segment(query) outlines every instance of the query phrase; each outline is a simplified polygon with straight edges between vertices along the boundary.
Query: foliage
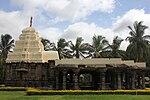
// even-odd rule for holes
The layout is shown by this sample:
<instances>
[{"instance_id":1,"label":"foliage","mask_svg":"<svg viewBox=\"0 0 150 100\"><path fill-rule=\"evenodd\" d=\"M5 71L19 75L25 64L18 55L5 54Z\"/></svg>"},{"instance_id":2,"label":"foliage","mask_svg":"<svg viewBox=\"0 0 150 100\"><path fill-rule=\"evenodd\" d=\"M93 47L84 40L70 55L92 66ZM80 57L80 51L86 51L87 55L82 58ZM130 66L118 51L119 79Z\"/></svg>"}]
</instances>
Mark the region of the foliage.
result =
<instances>
[{"instance_id":1,"label":"foliage","mask_svg":"<svg viewBox=\"0 0 150 100\"><path fill-rule=\"evenodd\" d=\"M57 43L57 47L55 44L54 49L54 50L58 51L59 57L60 59L65 58L70 58L68 51L69 50L65 47L68 47L68 43L64 38L60 38Z\"/></svg>"},{"instance_id":2,"label":"foliage","mask_svg":"<svg viewBox=\"0 0 150 100\"><path fill-rule=\"evenodd\" d=\"M101 54L101 52L105 50L105 49L108 44L108 41L104 38L106 37L101 36L97 35L99 36L94 35L92 39L92 45L89 45L89 51L92 57L95 58L99 58L103 57Z\"/></svg>"},{"instance_id":3,"label":"foliage","mask_svg":"<svg viewBox=\"0 0 150 100\"><path fill-rule=\"evenodd\" d=\"M45 52L46 51L55 50L53 51L58 51L59 57L60 59L65 58L69 58L70 57L68 53L68 49L65 47L68 47L68 43L64 38L60 38L57 43L57 44L54 43L49 41L48 39L41 38L41 41L44 47Z\"/></svg>"},{"instance_id":4,"label":"foliage","mask_svg":"<svg viewBox=\"0 0 150 100\"><path fill-rule=\"evenodd\" d=\"M14 46L14 40L13 40L11 35L7 34L3 35L2 33L1 38L0 44L1 56L2 61L3 59L2 63L4 60L4 63L7 57L8 52L10 52L10 51Z\"/></svg>"},{"instance_id":5,"label":"foliage","mask_svg":"<svg viewBox=\"0 0 150 100\"><path fill-rule=\"evenodd\" d=\"M80 95L91 94L89 95L98 94L126 94L141 95L150 95L150 89L140 90L44 90L32 88L28 88L26 92L28 96L29 95L67 95L65 94L74 95Z\"/></svg>"},{"instance_id":6,"label":"foliage","mask_svg":"<svg viewBox=\"0 0 150 100\"><path fill-rule=\"evenodd\" d=\"M108 55L110 58L118 58L127 59L127 56L125 51L121 50L119 50L121 43L123 40L124 39L122 39L117 36L116 37L115 36L111 45L109 44L106 48L109 50L103 52L109 53L108 54ZM106 55L106 56L107 56L107 55Z\"/></svg>"},{"instance_id":7,"label":"foliage","mask_svg":"<svg viewBox=\"0 0 150 100\"><path fill-rule=\"evenodd\" d=\"M127 48L127 50L126 50L129 55L130 59L134 59L136 62L140 61L144 61L146 59L146 55L150 54L149 53L149 43L150 35L145 35L145 29L149 28L148 27L144 25L142 25L142 21L139 22L135 21L133 27L134 25L134 29L130 26L127 27L131 30L129 33L130 36L129 36L125 39L130 42L130 43Z\"/></svg>"},{"instance_id":8,"label":"foliage","mask_svg":"<svg viewBox=\"0 0 150 100\"><path fill-rule=\"evenodd\" d=\"M42 38L41 37L41 41L44 47L44 50L47 51L53 50L54 46L54 43L49 41L48 39Z\"/></svg>"},{"instance_id":9,"label":"foliage","mask_svg":"<svg viewBox=\"0 0 150 100\"><path fill-rule=\"evenodd\" d=\"M4 34L4 36L2 33L1 37L0 46L1 53L0 51L0 82L1 84L4 80L5 74L4 76L5 70L5 63L7 56L8 52L11 52L11 50L14 46L14 39L13 41L12 36L8 34Z\"/></svg>"},{"instance_id":10,"label":"foliage","mask_svg":"<svg viewBox=\"0 0 150 100\"><path fill-rule=\"evenodd\" d=\"M0 87L0 91L25 91L27 89L24 87L7 87L0 85L3 87Z\"/></svg>"},{"instance_id":11,"label":"foliage","mask_svg":"<svg viewBox=\"0 0 150 100\"><path fill-rule=\"evenodd\" d=\"M88 54L88 45L89 47L88 43L82 43L84 39L81 37L77 37L75 44L74 45L72 41L69 42L69 44L70 50L67 52L70 52L70 56L74 57L79 58L81 57L86 58L86 54L88 57L89 52Z\"/></svg>"}]
</instances>

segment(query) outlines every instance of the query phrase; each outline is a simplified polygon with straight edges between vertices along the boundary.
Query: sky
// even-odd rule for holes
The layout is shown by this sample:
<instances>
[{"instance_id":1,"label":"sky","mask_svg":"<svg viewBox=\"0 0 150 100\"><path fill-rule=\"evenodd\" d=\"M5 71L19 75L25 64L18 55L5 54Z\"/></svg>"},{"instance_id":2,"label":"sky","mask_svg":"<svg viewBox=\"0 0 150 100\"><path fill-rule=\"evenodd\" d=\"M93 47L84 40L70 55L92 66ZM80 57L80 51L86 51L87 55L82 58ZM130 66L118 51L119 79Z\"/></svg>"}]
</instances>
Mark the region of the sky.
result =
<instances>
[{"instance_id":1,"label":"sky","mask_svg":"<svg viewBox=\"0 0 150 100\"><path fill-rule=\"evenodd\" d=\"M126 27L128 26L132 26L135 21L143 21L143 24L149 27L150 27L150 11L149 7L150 5L150 1L148 0L0 0L0 35L3 34L10 34L16 41L24 28L29 27L29 22L31 15L33 18L33 26L37 32L39 32L40 36L48 39L52 42L56 43L59 38L64 38L69 41L69 40L74 41L78 37L83 37L85 43L86 42L91 43L92 41L92 37L95 35L101 35L105 37L111 43L113 39L115 36L119 36L120 38L125 39L125 38L130 35L128 34L130 30ZM121 49L125 50L128 44L128 42L127 41L123 41L121 45ZM150 34L150 28L148 28L145 32L146 34Z\"/></svg>"}]
</instances>

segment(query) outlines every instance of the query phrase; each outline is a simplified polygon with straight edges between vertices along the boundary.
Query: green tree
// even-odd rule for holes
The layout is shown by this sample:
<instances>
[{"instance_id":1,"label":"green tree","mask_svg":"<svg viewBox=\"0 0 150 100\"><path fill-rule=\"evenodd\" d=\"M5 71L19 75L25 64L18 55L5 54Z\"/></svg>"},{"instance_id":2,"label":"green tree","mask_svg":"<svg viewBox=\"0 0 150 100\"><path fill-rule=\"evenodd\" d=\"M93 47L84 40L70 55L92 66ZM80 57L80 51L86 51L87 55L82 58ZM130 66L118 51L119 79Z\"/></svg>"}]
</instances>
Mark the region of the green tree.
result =
<instances>
[{"instance_id":1,"label":"green tree","mask_svg":"<svg viewBox=\"0 0 150 100\"><path fill-rule=\"evenodd\" d=\"M3 34L1 35L0 48L1 52L0 53L0 82L3 82L4 78L5 74L4 76L5 70L5 64L8 52L12 51L11 50L14 46L14 39L12 39L12 36L8 34Z\"/></svg>"},{"instance_id":2,"label":"green tree","mask_svg":"<svg viewBox=\"0 0 150 100\"><path fill-rule=\"evenodd\" d=\"M12 36L8 34L4 34L4 36L2 33L1 37L0 46L1 54L1 58L2 62L6 62L5 61L7 57L8 52L12 51L11 50L14 46L14 39L12 39Z\"/></svg>"},{"instance_id":3,"label":"green tree","mask_svg":"<svg viewBox=\"0 0 150 100\"><path fill-rule=\"evenodd\" d=\"M57 47L55 44L54 49L54 50L58 51L59 57L60 59L65 58L69 58L70 57L68 52L69 50L65 47L68 47L68 43L64 38L60 38L57 43Z\"/></svg>"},{"instance_id":4,"label":"green tree","mask_svg":"<svg viewBox=\"0 0 150 100\"><path fill-rule=\"evenodd\" d=\"M126 52L122 50L119 50L121 44L123 40L124 39L122 39L117 36L116 37L115 36L111 45L109 44L110 45L106 48L108 49L107 53L109 53L109 57L114 58L118 58L127 59Z\"/></svg>"},{"instance_id":5,"label":"green tree","mask_svg":"<svg viewBox=\"0 0 150 100\"><path fill-rule=\"evenodd\" d=\"M81 43L85 40L81 37L77 37L75 44L73 44L71 40L69 43L70 51L68 51L70 54L70 56L78 58L82 57L86 58L87 57L89 53L88 52L88 43Z\"/></svg>"},{"instance_id":6,"label":"green tree","mask_svg":"<svg viewBox=\"0 0 150 100\"><path fill-rule=\"evenodd\" d=\"M130 44L128 45L127 50L126 50L130 58L130 59L134 59L136 62L143 61L146 59L147 58L145 58L147 54L148 56L149 48L149 41L150 35L145 35L145 29L149 28L147 26L142 24L142 21L139 22L135 21L133 25L133 28L130 26L127 27L130 29L129 35L131 35L127 37L126 40L129 41Z\"/></svg>"},{"instance_id":7,"label":"green tree","mask_svg":"<svg viewBox=\"0 0 150 100\"><path fill-rule=\"evenodd\" d=\"M49 41L48 39L42 38L41 37L41 41L44 47L45 52L46 51L49 51L54 49L54 45L56 45L54 43Z\"/></svg>"},{"instance_id":8,"label":"green tree","mask_svg":"<svg viewBox=\"0 0 150 100\"><path fill-rule=\"evenodd\" d=\"M94 35L92 39L92 45L89 45L89 49L90 55L94 58L99 58L103 57L101 54L102 51L106 49L106 46L108 46L108 42L105 38L105 37L98 35L99 36Z\"/></svg>"}]
</instances>

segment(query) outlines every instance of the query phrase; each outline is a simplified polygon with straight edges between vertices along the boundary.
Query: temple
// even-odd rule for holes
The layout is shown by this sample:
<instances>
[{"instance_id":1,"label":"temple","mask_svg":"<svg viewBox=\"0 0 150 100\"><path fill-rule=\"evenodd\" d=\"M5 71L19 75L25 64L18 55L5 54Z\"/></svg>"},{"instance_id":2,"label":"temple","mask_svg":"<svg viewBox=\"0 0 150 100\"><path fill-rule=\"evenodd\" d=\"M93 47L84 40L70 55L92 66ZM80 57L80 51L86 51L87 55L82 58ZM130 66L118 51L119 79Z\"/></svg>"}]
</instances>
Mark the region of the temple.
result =
<instances>
[{"instance_id":1,"label":"temple","mask_svg":"<svg viewBox=\"0 0 150 100\"><path fill-rule=\"evenodd\" d=\"M145 73L147 69L146 64L146 63L139 62L135 62L132 60L122 60L119 58L110 58L76 59L59 59L58 52L56 51L44 51L44 48L41 42L39 35L32 26L32 19L31 17L30 26L22 30L22 32L19 37L19 38L15 43L15 47L13 51L14 52L9 53L6 62L6 73L5 84L8 86L13 86L36 87L46 87L50 89L59 90L73 89L77 90L88 89L94 90L115 89L144 89L145 87Z\"/></svg>"}]
</instances>

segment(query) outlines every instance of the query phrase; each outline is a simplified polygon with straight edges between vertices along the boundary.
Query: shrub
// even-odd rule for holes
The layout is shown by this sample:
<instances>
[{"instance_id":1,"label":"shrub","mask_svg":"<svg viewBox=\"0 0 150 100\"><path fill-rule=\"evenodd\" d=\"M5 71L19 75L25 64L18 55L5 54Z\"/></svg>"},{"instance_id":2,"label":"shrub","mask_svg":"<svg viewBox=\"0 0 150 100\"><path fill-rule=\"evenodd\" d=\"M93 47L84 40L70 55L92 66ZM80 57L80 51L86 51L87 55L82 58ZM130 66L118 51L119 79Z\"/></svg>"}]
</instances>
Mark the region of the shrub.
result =
<instances>
[{"instance_id":1,"label":"shrub","mask_svg":"<svg viewBox=\"0 0 150 100\"><path fill-rule=\"evenodd\" d=\"M92 94L125 94L140 95L150 95L150 89L140 90L43 90L32 88L28 88L26 92L28 96L29 95L63 95L67 94L72 95L77 95Z\"/></svg>"},{"instance_id":2,"label":"shrub","mask_svg":"<svg viewBox=\"0 0 150 100\"><path fill-rule=\"evenodd\" d=\"M0 87L5 87L5 85L3 84L1 84Z\"/></svg>"},{"instance_id":3,"label":"shrub","mask_svg":"<svg viewBox=\"0 0 150 100\"><path fill-rule=\"evenodd\" d=\"M26 88L24 87L0 87L0 91L26 91Z\"/></svg>"}]
</instances>

